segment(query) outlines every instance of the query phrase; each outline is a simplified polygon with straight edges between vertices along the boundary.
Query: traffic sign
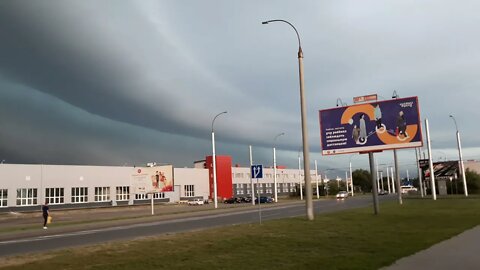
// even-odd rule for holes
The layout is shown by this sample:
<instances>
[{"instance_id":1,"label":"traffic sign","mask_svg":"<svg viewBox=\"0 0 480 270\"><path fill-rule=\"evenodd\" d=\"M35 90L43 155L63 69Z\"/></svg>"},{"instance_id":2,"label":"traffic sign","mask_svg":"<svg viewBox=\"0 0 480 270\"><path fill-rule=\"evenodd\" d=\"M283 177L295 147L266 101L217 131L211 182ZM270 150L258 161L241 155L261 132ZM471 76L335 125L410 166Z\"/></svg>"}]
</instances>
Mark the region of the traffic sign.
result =
<instances>
[{"instance_id":1,"label":"traffic sign","mask_svg":"<svg viewBox=\"0 0 480 270\"><path fill-rule=\"evenodd\" d=\"M259 164L255 165L251 165L251 175L253 179L256 179L263 178L263 165L258 165Z\"/></svg>"}]
</instances>

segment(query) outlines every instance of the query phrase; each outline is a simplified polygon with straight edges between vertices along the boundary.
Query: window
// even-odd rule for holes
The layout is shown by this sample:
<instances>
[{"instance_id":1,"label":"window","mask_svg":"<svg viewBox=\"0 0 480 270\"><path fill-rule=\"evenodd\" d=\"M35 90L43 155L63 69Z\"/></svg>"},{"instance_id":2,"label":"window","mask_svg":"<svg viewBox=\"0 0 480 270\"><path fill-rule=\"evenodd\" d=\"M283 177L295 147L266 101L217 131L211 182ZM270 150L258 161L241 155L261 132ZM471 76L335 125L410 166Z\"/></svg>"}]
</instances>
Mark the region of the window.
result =
<instances>
[{"instance_id":1,"label":"window","mask_svg":"<svg viewBox=\"0 0 480 270\"><path fill-rule=\"evenodd\" d=\"M237 189L237 195L243 195L244 194L244 190L243 189L239 189L238 191Z\"/></svg>"},{"instance_id":2,"label":"window","mask_svg":"<svg viewBox=\"0 0 480 270\"><path fill-rule=\"evenodd\" d=\"M161 199L165 198L165 193L161 192L156 192L158 193L154 193L154 199Z\"/></svg>"},{"instance_id":3,"label":"window","mask_svg":"<svg viewBox=\"0 0 480 270\"><path fill-rule=\"evenodd\" d=\"M266 193L272 194L270 193L272 193L272 189L270 188L269 187L266 191Z\"/></svg>"},{"instance_id":4,"label":"window","mask_svg":"<svg viewBox=\"0 0 480 270\"><path fill-rule=\"evenodd\" d=\"M144 200L151 199L149 195L147 193L143 193L141 194L135 194L135 200ZM159 192L155 193L153 193L154 199L160 199L165 198L165 193Z\"/></svg>"},{"instance_id":5,"label":"window","mask_svg":"<svg viewBox=\"0 0 480 270\"><path fill-rule=\"evenodd\" d=\"M60 204L64 203L64 188L46 188L45 191L45 200L48 201L49 204Z\"/></svg>"},{"instance_id":6,"label":"window","mask_svg":"<svg viewBox=\"0 0 480 270\"><path fill-rule=\"evenodd\" d=\"M25 188L21 189L17 189L17 198L16 205L21 206L37 205L37 189L35 188Z\"/></svg>"},{"instance_id":7,"label":"window","mask_svg":"<svg viewBox=\"0 0 480 270\"><path fill-rule=\"evenodd\" d=\"M88 188L86 187L72 187L71 192L71 202L74 203L83 203L88 202Z\"/></svg>"},{"instance_id":8,"label":"window","mask_svg":"<svg viewBox=\"0 0 480 270\"><path fill-rule=\"evenodd\" d=\"M194 191L194 185L185 185L184 188L185 197L193 197L195 196Z\"/></svg>"},{"instance_id":9,"label":"window","mask_svg":"<svg viewBox=\"0 0 480 270\"><path fill-rule=\"evenodd\" d=\"M250 195L251 193L251 189L249 189L251 188L247 189L247 194Z\"/></svg>"},{"instance_id":10,"label":"window","mask_svg":"<svg viewBox=\"0 0 480 270\"><path fill-rule=\"evenodd\" d=\"M130 196L129 191L129 186L119 186L117 187L116 188L116 201L128 201Z\"/></svg>"},{"instance_id":11,"label":"window","mask_svg":"<svg viewBox=\"0 0 480 270\"><path fill-rule=\"evenodd\" d=\"M242 184L236 184L236 188L239 189L241 189L242 188Z\"/></svg>"},{"instance_id":12,"label":"window","mask_svg":"<svg viewBox=\"0 0 480 270\"><path fill-rule=\"evenodd\" d=\"M109 201L110 199L110 187L95 187L95 200L96 202Z\"/></svg>"},{"instance_id":13,"label":"window","mask_svg":"<svg viewBox=\"0 0 480 270\"><path fill-rule=\"evenodd\" d=\"M0 207L6 207L7 205L8 190L6 189L0 189Z\"/></svg>"},{"instance_id":14,"label":"window","mask_svg":"<svg viewBox=\"0 0 480 270\"><path fill-rule=\"evenodd\" d=\"M144 193L140 194L135 194L135 199L138 200L144 200L148 199L148 194Z\"/></svg>"}]
</instances>

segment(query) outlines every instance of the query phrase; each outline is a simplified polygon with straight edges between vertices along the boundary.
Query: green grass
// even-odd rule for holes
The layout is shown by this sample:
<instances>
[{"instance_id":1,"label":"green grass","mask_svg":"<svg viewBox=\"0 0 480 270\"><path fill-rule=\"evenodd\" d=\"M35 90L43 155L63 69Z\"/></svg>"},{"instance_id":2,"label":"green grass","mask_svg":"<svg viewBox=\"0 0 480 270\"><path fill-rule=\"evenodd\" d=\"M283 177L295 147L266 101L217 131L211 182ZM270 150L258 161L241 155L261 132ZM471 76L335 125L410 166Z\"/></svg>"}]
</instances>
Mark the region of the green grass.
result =
<instances>
[{"instance_id":1,"label":"green grass","mask_svg":"<svg viewBox=\"0 0 480 270\"><path fill-rule=\"evenodd\" d=\"M266 222L261 225L257 224L240 225L202 231L168 235L140 240L92 246L48 253L47 255L33 255L15 258L0 264L7 265L5 269L160 269L220 269L224 268L237 269L243 268L264 269L375 269L392 264L395 260L414 253L480 224L480 199L441 199L434 201L427 199L405 199L402 207L394 202L382 203L379 216L373 216L371 207L316 216L315 221L310 222L302 218L286 219Z\"/></svg>"}]
</instances>

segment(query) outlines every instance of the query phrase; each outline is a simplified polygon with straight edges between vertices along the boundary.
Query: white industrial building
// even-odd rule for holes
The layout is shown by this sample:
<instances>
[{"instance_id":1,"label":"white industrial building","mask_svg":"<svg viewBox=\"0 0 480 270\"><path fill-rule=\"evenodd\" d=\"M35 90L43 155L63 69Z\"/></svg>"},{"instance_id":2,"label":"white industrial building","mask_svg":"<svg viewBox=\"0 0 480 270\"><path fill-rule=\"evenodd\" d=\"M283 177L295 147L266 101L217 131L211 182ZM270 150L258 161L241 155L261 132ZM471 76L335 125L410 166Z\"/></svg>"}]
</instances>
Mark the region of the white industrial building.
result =
<instances>
[{"instance_id":1,"label":"white industrial building","mask_svg":"<svg viewBox=\"0 0 480 270\"><path fill-rule=\"evenodd\" d=\"M48 201L52 208L102 207L109 206L150 203L149 194L134 194L131 182L131 177L137 169L145 167L97 166L8 164L0 164L0 212L13 211L27 211L38 210L38 206ZM174 192L154 193L155 202L177 202L199 198L207 200L210 194L208 169L200 168L173 168ZM303 171L296 169L277 169L277 190L280 197L297 192L301 180L303 183ZM240 167L232 167L232 184L233 196L251 196L250 168ZM259 190L262 195L273 196L274 192L274 185L273 168L264 168L264 178L259 180ZM313 185L316 180L315 171L311 171ZM254 192L257 193L257 185Z\"/></svg>"}]
</instances>

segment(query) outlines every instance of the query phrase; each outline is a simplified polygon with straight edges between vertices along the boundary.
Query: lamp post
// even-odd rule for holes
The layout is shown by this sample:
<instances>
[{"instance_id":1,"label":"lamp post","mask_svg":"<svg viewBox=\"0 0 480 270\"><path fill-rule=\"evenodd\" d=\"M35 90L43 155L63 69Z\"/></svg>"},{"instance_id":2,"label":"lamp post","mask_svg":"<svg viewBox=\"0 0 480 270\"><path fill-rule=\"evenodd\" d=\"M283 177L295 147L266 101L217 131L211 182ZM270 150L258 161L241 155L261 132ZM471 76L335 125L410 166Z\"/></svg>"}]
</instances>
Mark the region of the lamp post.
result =
<instances>
[{"instance_id":1,"label":"lamp post","mask_svg":"<svg viewBox=\"0 0 480 270\"><path fill-rule=\"evenodd\" d=\"M282 132L274 137L273 157L274 175L274 198L275 202L278 202L277 185L277 173L276 156L276 150L275 145L276 139L280 136L284 135L285 133Z\"/></svg>"},{"instance_id":2,"label":"lamp post","mask_svg":"<svg viewBox=\"0 0 480 270\"><path fill-rule=\"evenodd\" d=\"M459 155L460 171L461 169L463 183L464 187L464 195L468 197L468 193L466 179L465 170L464 166L463 159L461 144L460 135L455 117L452 115L449 116L453 119L456 129L456 133L457 143Z\"/></svg>"},{"instance_id":3,"label":"lamp post","mask_svg":"<svg viewBox=\"0 0 480 270\"><path fill-rule=\"evenodd\" d=\"M298 165L299 179L300 195L300 199L303 200L303 191L301 175L301 161L300 152L299 150L298 157Z\"/></svg>"},{"instance_id":4,"label":"lamp post","mask_svg":"<svg viewBox=\"0 0 480 270\"><path fill-rule=\"evenodd\" d=\"M297 29L289 22L285 20L270 20L262 22L262 24L266 24L274 22L281 22L285 23L289 25L294 29L297 36L299 46L297 55L298 57L299 70L300 90L301 116L302 134L303 145L304 165L305 184L306 190L306 212L308 220L313 220L314 218L312 195L311 179L310 170L309 147L308 142L307 119L306 110L306 103L304 93L304 85L303 62L303 52L301 46L300 38Z\"/></svg>"},{"instance_id":5,"label":"lamp post","mask_svg":"<svg viewBox=\"0 0 480 270\"><path fill-rule=\"evenodd\" d=\"M352 154L349 159L349 169L350 175L351 191L351 195L354 196L354 186L353 181L352 168L352 164L351 159L353 156ZM347 193L348 191L348 183L347 185Z\"/></svg>"},{"instance_id":6,"label":"lamp post","mask_svg":"<svg viewBox=\"0 0 480 270\"><path fill-rule=\"evenodd\" d=\"M212 123L211 133L212 137L212 154L213 172L214 192L214 204L215 208L218 208L217 187L216 168L216 163L215 144L214 125L214 123L217 117L223 114L225 114L228 112L226 111L225 111L218 114L213 118Z\"/></svg>"},{"instance_id":7,"label":"lamp post","mask_svg":"<svg viewBox=\"0 0 480 270\"><path fill-rule=\"evenodd\" d=\"M318 200L320 195L319 192L319 184L318 173L317 160L315 160L315 170L316 186L316 190L317 198Z\"/></svg>"}]
</instances>

